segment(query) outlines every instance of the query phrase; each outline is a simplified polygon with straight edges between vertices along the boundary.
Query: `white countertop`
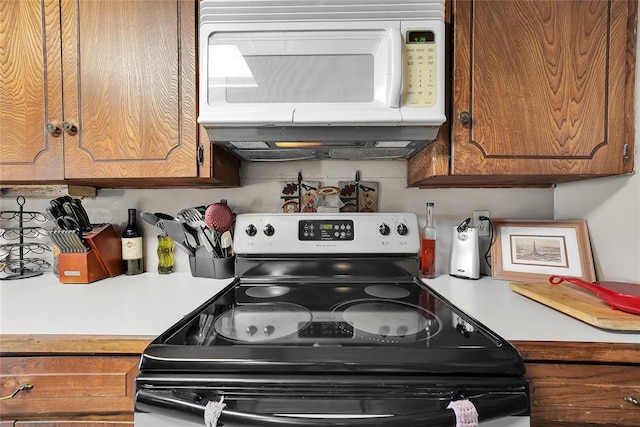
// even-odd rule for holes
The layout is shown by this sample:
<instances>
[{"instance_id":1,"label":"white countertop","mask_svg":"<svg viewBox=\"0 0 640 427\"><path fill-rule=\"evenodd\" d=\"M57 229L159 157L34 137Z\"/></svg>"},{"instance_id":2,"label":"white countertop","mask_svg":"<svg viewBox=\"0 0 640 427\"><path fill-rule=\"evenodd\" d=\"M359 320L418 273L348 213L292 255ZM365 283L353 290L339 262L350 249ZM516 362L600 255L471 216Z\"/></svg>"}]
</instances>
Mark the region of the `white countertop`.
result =
<instances>
[{"instance_id":1,"label":"white countertop","mask_svg":"<svg viewBox=\"0 0 640 427\"><path fill-rule=\"evenodd\" d=\"M219 280L192 277L189 273L179 273L160 275L154 272L149 272L134 276L123 275L86 284L61 284L56 276L50 273L32 278L0 282L0 334L50 334L95 335L153 336L158 335L224 288L233 279Z\"/></svg>"},{"instance_id":2,"label":"white countertop","mask_svg":"<svg viewBox=\"0 0 640 427\"><path fill-rule=\"evenodd\" d=\"M425 283L465 312L479 321L506 340L513 341L565 341L627 343L640 343L640 333L621 333L607 331L594 327L510 290L509 282L483 277L479 280L467 280L453 278L447 275L441 275L433 279L422 279Z\"/></svg>"},{"instance_id":3,"label":"white countertop","mask_svg":"<svg viewBox=\"0 0 640 427\"><path fill-rule=\"evenodd\" d=\"M34 278L0 282L0 334L54 334L89 335L156 336L224 288L233 279L219 280L192 277L189 273L176 273L165 275L149 272L138 276L120 276L86 284L61 284L53 274L49 273ZM600 330L511 291L507 282L484 277L479 281L456 279L446 275L425 282L448 300L507 340L610 342L640 343L640 334L616 333Z\"/></svg>"}]
</instances>

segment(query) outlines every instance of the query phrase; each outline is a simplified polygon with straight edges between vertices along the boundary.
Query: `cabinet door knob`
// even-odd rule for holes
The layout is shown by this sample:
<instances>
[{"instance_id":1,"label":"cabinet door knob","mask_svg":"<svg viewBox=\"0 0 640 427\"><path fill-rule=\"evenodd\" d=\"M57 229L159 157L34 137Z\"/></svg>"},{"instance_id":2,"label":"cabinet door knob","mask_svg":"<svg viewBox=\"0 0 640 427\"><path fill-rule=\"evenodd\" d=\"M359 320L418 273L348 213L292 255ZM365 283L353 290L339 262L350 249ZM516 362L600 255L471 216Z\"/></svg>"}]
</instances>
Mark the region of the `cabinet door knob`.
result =
<instances>
[{"instance_id":1,"label":"cabinet door knob","mask_svg":"<svg viewBox=\"0 0 640 427\"><path fill-rule=\"evenodd\" d=\"M48 122L46 125L46 129L49 134L53 136L59 136L61 133L61 129L59 125L58 127L58 124L54 122Z\"/></svg>"},{"instance_id":2,"label":"cabinet door knob","mask_svg":"<svg viewBox=\"0 0 640 427\"><path fill-rule=\"evenodd\" d=\"M631 396L625 396L627 397L623 397L623 400L629 403L633 404L637 406L640 406L640 401L637 399Z\"/></svg>"},{"instance_id":3,"label":"cabinet door knob","mask_svg":"<svg viewBox=\"0 0 640 427\"><path fill-rule=\"evenodd\" d=\"M27 390L31 390L34 386L30 384L24 384L19 387L12 393L9 395L2 397L0 397L0 401L7 400L12 398L16 396L19 392Z\"/></svg>"},{"instance_id":4,"label":"cabinet door knob","mask_svg":"<svg viewBox=\"0 0 640 427\"><path fill-rule=\"evenodd\" d=\"M460 122L464 125L467 125L471 123L471 115L470 113L466 111L463 111L459 113L458 118Z\"/></svg>"},{"instance_id":5,"label":"cabinet door knob","mask_svg":"<svg viewBox=\"0 0 640 427\"><path fill-rule=\"evenodd\" d=\"M67 121L64 121L62 124L62 130L69 135L73 136L74 135L77 133L77 127L71 123Z\"/></svg>"}]
</instances>

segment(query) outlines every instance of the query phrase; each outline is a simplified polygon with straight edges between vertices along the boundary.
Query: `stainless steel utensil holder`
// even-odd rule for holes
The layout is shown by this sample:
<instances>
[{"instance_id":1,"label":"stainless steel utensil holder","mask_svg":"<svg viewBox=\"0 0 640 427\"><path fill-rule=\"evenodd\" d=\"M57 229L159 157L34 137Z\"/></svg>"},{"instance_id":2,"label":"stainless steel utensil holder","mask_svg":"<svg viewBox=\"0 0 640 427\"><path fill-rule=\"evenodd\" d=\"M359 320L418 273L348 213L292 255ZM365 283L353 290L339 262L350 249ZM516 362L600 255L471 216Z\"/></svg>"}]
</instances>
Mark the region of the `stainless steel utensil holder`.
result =
<instances>
[{"instance_id":1,"label":"stainless steel utensil holder","mask_svg":"<svg viewBox=\"0 0 640 427\"><path fill-rule=\"evenodd\" d=\"M202 246L195 247L195 256L189 256L189 263L192 276L197 277L211 278L218 279L222 279L234 277L235 273L235 256L223 258L216 258L213 253L208 251Z\"/></svg>"}]
</instances>

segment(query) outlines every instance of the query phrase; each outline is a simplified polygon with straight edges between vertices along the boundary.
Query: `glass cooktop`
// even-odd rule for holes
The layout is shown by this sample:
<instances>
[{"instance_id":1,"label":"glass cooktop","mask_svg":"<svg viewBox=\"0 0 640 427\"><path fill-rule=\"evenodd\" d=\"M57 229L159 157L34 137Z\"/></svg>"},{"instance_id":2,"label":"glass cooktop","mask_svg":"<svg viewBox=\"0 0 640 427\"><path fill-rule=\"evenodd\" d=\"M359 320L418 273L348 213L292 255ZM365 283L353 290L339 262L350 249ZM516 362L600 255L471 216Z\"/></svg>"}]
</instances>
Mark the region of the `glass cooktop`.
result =
<instances>
[{"instance_id":1,"label":"glass cooktop","mask_svg":"<svg viewBox=\"0 0 640 427\"><path fill-rule=\"evenodd\" d=\"M459 310L416 278L396 281L362 283L345 281L310 282L280 281L274 280L257 285L238 279L155 339L142 355L141 368L147 371L173 371L187 373L267 372L271 374L293 372L297 374L322 372L363 373L379 372L394 373L482 374L521 375L524 371L523 361L515 348L485 327Z\"/></svg>"},{"instance_id":2,"label":"glass cooktop","mask_svg":"<svg viewBox=\"0 0 640 427\"><path fill-rule=\"evenodd\" d=\"M337 284L319 283L273 283L265 285L237 284L203 306L181 327L164 340L165 344L195 346L327 346L404 346L427 347L500 347L501 341L438 298L419 282L411 280L406 282Z\"/></svg>"}]
</instances>

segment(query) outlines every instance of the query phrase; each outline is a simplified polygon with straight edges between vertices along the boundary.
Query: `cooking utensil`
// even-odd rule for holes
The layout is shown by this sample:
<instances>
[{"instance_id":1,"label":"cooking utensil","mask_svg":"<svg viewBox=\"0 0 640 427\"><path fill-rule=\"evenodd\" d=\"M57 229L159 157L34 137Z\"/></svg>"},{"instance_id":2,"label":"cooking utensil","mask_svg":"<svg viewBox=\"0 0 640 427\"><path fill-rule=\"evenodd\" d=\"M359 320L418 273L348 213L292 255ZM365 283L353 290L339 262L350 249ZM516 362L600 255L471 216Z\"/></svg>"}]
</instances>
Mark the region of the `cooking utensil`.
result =
<instances>
[{"instance_id":1,"label":"cooking utensil","mask_svg":"<svg viewBox=\"0 0 640 427\"><path fill-rule=\"evenodd\" d=\"M90 248L86 242L82 235L82 232L79 230L75 230L75 232L69 234L70 238L70 240L74 242L74 245L78 248L78 252L85 253L89 252Z\"/></svg>"},{"instance_id":2,"label":"cooking utensil","mask_svg":"<svg viewBox=\"0 0 640 427\"><path fill-rule=\"evenodd\" d=\"M159 219L157 224L167 235L173 239L175 244L189 255L194 257L195 251L195 247L191 246L186 240L186 235L181 223L173 220Z\"/></svg>"},{"instance_id":3,"label":"cooking utensil","mask_svg":"<svg viewBox=\"0 0 640 427\"><path fill-rule=\"evenodd\" d=\"M160 212L157 212L153 214L159 219L168 220L175 220L175 219L172 215Z\"/></svg>"},{"instance_id":4,"label":"cooking utensil","mask_svg":"<svg viewBox=\"0 0 640 427\"><path fill-rule=\"evenodd\" d=\"M52 199L54 200L50 200L50 204L51 212L56 219L62 216L65 216L66 214L63 208L63 203L61 202L57 199Z\"/></svg>"},{"instance_id":5,"label":"cooking utensil","mask_svg":"<svg viewBox=\"0 0 640 427\"><path fill-rule=\"evenodd\" d=\"M186 237L181 223L175 221L171 215L160 213L141 212L141 217L148 223L158 228L162 231L163 235L167 235L174 241L175 245L190 255L194 255L194 246L189 245L186 241Z\"/></svg>"},{"instance_id":6,"label":"cooking utensil","mask_svg":"<svg viewBox=\"0 0 640 427\"><path fill-rule=\"evenodd\" d=\"M231 232L228 230L221 235L221 244L220 244L222 256L224 258L232 256L232 237Z\"/></svg>"},{"instance_id":7,"label":"cooking utensil","mask_svg":"<svg viewBox=\"0 0 640 427\"><path fill-rule=\"evenodd\" d=\"M222 233L231 229L235 220L235 214L228 205L226 199L222 199L220 202L211 204L206 208L204 219L205 224L210 229Z\"/></svg>"},{"instance_id":8,"label":"cooking utensil","mask_svg":"<svg viewBox=\"0 0 640 427\"><path fill-rule=\"evenodd\" d=\"M72 212L69 216L75 220L76 224L78 224L78 229L84 232L88 232L91 231L91 226L85 220L83 216L77 208L76 206L69 202L65 202L64 206L66 210Z\"/></svg>"},{"instance_id":9,"label":"cooking utensil","mask_svg":"<svg viewBox=\"0 0 640 427\"><path fill-rule=\"evenodd\" d=\"M204 230L208 229L201 212L196 208L187 208L180 211L178 215L182 218L184 222L195 229L198 235L198 239L201 244L205 247L208 252L214 252L214 246L209 237Z\"/></svg>"},{"instance_id":10,"label":"cooking utensil","mask_svg":"<svg viewBox=\"0 0 640 427\"><path fill-rule=\"evenodd\" d=\"M75 198L71 200L71 205L73 209L74 213L78 220L80 224L84 227L83 230L89 232L93 230L93 226L92 225L89 217L80 199Z\"/></svg>"},{"instance_id":11,"label":"cooking utensil","mask_svg":"<svg viewBox=\"0 0 640 427\"><path fill-rule=\"evenodd\" d=\"M56 246L60 249L61 252L67 252L66 247L66 242L63 242L59 236L58 237L57 232L58 230L52 230L49 235L49 236L51 240L54 244Z\"/></svg>"},{"instance_id":12,"label":"cooking utensil","mask_svg":"<svg viewBox=\"0 0 640 427\"><path fill-rule=\"evenodd\" d=\"M199 324L198 333L195 338L198 345L203 345L210 336L211 335L214 316L210 314L201 314L199 320Z\"/></svg>"},{"instance_id":13,"label":"cooking utensil","mask_svg":"<svg viewBox=\"0 0 640 427\"><path fill-rule=\"evenodd\" d=\"M155 214L148 212L144 211L146 212L141 212L141 217L144 221L153 226L158 226L159 221L159 217Z\"/></svg>"},{"instance_id":14,"label":"cooking utensil","mask_svg":"<svg viewBox=\"0 0 640 427\"><path fill-rule=\"evenodd\" d=\"M51 206L50 206L45 209L46 210L45 217L50 221L54 223L57 223L57 219L53 211Z\"/></svg>"},{"instance_id":15,"label":"cooking utensil","mask_svg":"<svg viewBox=\"0 0 640 427\"><path fill-rule=\"evenodd\" d=\"M562 276L550 276L548 280L552 284L557 285L564 281L568 282L581 287L595 293L598 298L610 305L613 309L617 309L634 314L640 314L640 286L628 283L616 282L601 282L591 283L578 278Z\"/></svg>"},{"instance_id":16,"label":"cooking utensil","mask_svg":"<svg viewBox=\"0 0 640 427\"><path fill-rule=\"evenodd\" d=\"M181 224L185 233L186 238L187 242L191 247L196 248L199 244L196 230L185 222L183 217L179 213L175 218L176 221Z\"/></svg>"},{"instance_id":17,"label":"cooking utensil","mask_svg":"<svg viewBox=\"0 0 640 427\"><path fill-rule=\"evenodd\" d=\"M52 230L49 235L50 238L57 247L64 253L87 253L90 249L82 237L79 230L68 230L64 229L62 230Z\"/></svg>"},{"instance_id":18,"label":"cooking utensil","mask_svg":"<svg viewBox=\"0 0 640 427\"><path fill-rule=\"evenodd\" d=\"M80 226L75 218L67 215L57 217L56 221L59 228L63 230L79 230Z\"/></svg>"}]
</instances>

